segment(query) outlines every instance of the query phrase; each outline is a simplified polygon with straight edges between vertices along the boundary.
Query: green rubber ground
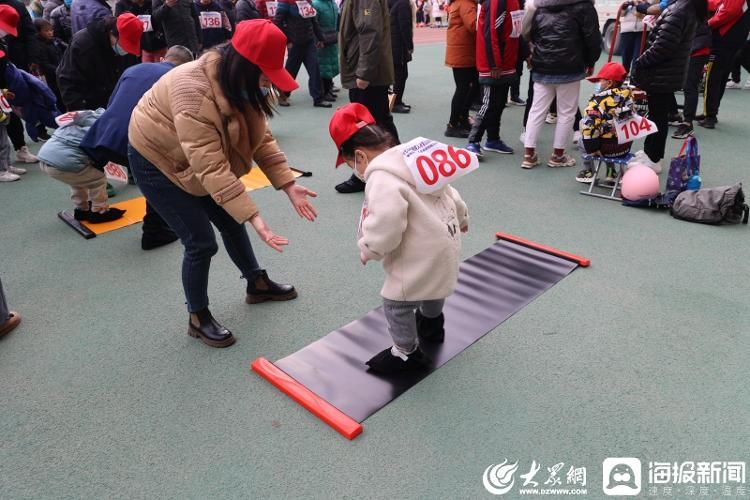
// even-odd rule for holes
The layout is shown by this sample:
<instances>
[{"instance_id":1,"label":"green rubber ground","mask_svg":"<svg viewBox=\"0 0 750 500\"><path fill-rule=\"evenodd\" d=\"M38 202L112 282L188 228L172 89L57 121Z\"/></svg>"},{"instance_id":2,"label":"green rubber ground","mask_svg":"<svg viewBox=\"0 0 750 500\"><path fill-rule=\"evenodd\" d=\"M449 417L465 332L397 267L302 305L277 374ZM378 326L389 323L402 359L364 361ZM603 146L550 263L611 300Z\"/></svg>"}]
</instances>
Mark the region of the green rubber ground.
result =
<instances>
[{"instance_id":1,"label":"green rubber ground","mask_svg":"<svg viewBox=\"0 0 750 500\"><path fill-rule=\"evenodd\" d=\"M226 350L211 349L186 335L187 318L180 282L180 244L150 252L141 251L139 225L86 241L57 219L56 211L69 208L67 188L33 167L19 183L0 185L0 271L11 307L23 314L23 324L0 342L0 499L84 498L423 499L493 498L481 485L484 468L508 459L526 470L534 459L544 468L559 462L588 468L588 498L602 498L602 460L619 456L661 461L748 460L750 408L748 369L750 306L748 226L713 227L677 221L665 213L621 207L619 203L580 196L575 168L522 170L519 136L523 108L505 109L502 137L518 151L510 157L490 154L479 170L456 184L471 209L471 229L464 239L465 258L491 245L495 231L505 231L589 257L593 266L578 270L400 398L367 420L362 436L349 443L248 369L258 355L277 361L377 306L383 274L379 265L360 266L354 237L362 195L338 195L332 187L350 174L333 168L335 153L326 128L332 110L316 109L304 90L293 95L293 105L272 120L272 127L293 165L315 173L303 182L318 193L319 220L312 224L299 219L284 195L268 189L253 193L268 224L291 241L282 255L257 242L256 254L274 279L293 283L301 294L295 302L245 306L243 282L222 248L213 262L210 286L212 312L238 336L237 344ZM417 46L406 95L413 113L395 117L402 140L422 135L442 139L453 82L440 45ZM715 132L698 128L705 186L728 185L748 177L750 92L728 90ZM546 126L539 153L549 154L552 126ZM680 142L669 138L668 156L675 154ZM116 200L138 196L130 186Z\"/></svg>"}]
</instances>

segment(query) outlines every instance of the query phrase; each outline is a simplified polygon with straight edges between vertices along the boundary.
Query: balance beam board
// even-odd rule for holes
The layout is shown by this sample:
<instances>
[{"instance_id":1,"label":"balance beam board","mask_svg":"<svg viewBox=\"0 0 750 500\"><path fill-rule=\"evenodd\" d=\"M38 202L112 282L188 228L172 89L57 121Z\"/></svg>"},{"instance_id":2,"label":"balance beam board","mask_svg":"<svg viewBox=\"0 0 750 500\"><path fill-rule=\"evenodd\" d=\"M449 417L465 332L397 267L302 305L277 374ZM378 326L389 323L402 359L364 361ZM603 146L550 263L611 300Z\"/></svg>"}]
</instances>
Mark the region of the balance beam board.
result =
<instances>
[{"instance_id":1,"label":"balance beam board","mask_svg":"<svg viewBox=\"0 0 750 500\"><path fill-rule=\"evenodd\" d=\"M97 236L142 222L146 212L146 202L143 196L110 205L126 211L122 218L111 222L96 224L75 221L72 213L67 211L59 212L57 216L86 239L93 238ZM267 187L272 185L260 168L253 168L249 173L240 178L247 192ZM292 168L295 178L312 176L310 172L305 172Z\"/></svg>"},{"instance_id":2,"label":"balance beam board","mask_svg":"<svg viewBox=\"0 0 750 500\"><path fill-rule=\"evenodd\" d=\"M252 363L252 369L347 438L352 439L363 431L360 423L446 363L535 299L578 267L588 267L588 259L499 232L496 244L461 263L457 288L452 296L447 299L444 310L446 335L444 344L421 343L422 348L434 361L429 370L408 372L393 376L379 376L367 371L366 361L379 352L392 345L382 308L373 309L362 318L346 325L304 348L274 363L261 358Z\"/></svg>"}]
</instances>

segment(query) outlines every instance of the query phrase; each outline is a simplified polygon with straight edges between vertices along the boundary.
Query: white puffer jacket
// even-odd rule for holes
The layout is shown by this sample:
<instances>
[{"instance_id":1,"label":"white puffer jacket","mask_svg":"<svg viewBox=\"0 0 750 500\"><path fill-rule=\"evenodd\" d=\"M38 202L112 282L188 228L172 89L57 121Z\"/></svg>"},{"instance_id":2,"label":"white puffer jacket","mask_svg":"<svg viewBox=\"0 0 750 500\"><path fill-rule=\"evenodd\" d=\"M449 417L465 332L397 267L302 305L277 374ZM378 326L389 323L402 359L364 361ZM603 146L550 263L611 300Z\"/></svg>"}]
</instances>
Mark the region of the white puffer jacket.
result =
<instances>
[{"instance_id":1,"label":"white puffer jacket","mask_svg":"<svg viewBox=\"0 0 750 500\"><path fill-rule=\"evenodd\" d=\"M381 293L382 297L396 301L413 301L443 299L451 295L456 285L460 260L461 240L461 227L468 227L468 209L457 191L448 185L431 194L422 194L416 190L413 178L398 145L381 154L370 162L365 172L366 184L365 199L360 226L359 249L371 260L382 260L386 277Z\"/></svg>"}]
</instances>

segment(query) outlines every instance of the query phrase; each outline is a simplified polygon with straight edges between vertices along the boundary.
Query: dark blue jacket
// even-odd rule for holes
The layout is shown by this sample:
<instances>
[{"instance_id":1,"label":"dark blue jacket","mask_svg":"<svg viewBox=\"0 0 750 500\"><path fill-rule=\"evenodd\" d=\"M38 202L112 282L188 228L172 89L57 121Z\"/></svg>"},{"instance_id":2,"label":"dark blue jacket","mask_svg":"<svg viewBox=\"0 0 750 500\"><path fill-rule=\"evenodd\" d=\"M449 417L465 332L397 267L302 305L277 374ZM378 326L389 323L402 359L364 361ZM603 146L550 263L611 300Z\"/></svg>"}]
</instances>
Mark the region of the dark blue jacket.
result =
<instances>
[{"instance_id":1,"label":"dark blue jacket","mask_svg":"<svg viewBox=\"0 0 750 500\"><path fill-rule=\"evenodd\" d=\"M27 134L33 141L38 142L37 124L42 124L47 127L56 128L55 117L60 114L56 106L56 97L47 85L38 78L22 70L17 69L14 65L9 63L5 66L4 77L4 85L16 95L9 102L12 106L21 108L23 119L26 125Z\"/></svg>"},{"instance_id":2,"label":"dark blue jacket","mask_svg":"<svg viewBox=\"0 0 750 500\"><path fill-rule=\"evenodd\" d=\"M130 67L123 73L114 90L104 113L89 130L79 145L92 159L97 167L102 168L109 160L122 165L127 165L127 152L129 120L133 111L140 99L160 78L174 67L171 63L164 62L160 63L143 63Z\"/></svg>"},{"instance_id":3,"label":"dark blue jacket","mask_svg":"<svg viewBox=\"0 0 750 500\"><path fill-rule=\"evenodd\" d=\"M205 6L201 4L199 0L196 0L195 5L200 20L202 13L215 12L220 13L222 20L222 26L214 28L202 28L203 49L206 50L222 43L232 38L231 24L227 15L223 7L218 2L214 1Z\"/></svg>"}]
</instances>

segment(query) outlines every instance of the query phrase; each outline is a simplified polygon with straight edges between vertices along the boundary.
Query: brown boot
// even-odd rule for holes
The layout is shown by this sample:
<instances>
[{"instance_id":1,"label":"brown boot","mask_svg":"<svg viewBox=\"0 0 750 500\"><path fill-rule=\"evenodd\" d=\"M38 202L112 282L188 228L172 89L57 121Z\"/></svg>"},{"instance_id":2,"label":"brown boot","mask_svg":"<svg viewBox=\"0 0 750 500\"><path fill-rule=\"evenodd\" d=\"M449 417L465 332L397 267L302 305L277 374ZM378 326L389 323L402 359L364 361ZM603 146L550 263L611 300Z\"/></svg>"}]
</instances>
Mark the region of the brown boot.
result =
<instances>
[{"instance_id":1,"label":"brown boot","mask_svg":"<svg viewBox=\"0 0 750 500\"><path fill-rule=\"evenodd\" d=\"M21 320L21 316L16 312L10 310L9 316L5 322L0 325L0 337L1 337L12 331L14 329L20 324Z\"/></svg>"}]
</instances>

